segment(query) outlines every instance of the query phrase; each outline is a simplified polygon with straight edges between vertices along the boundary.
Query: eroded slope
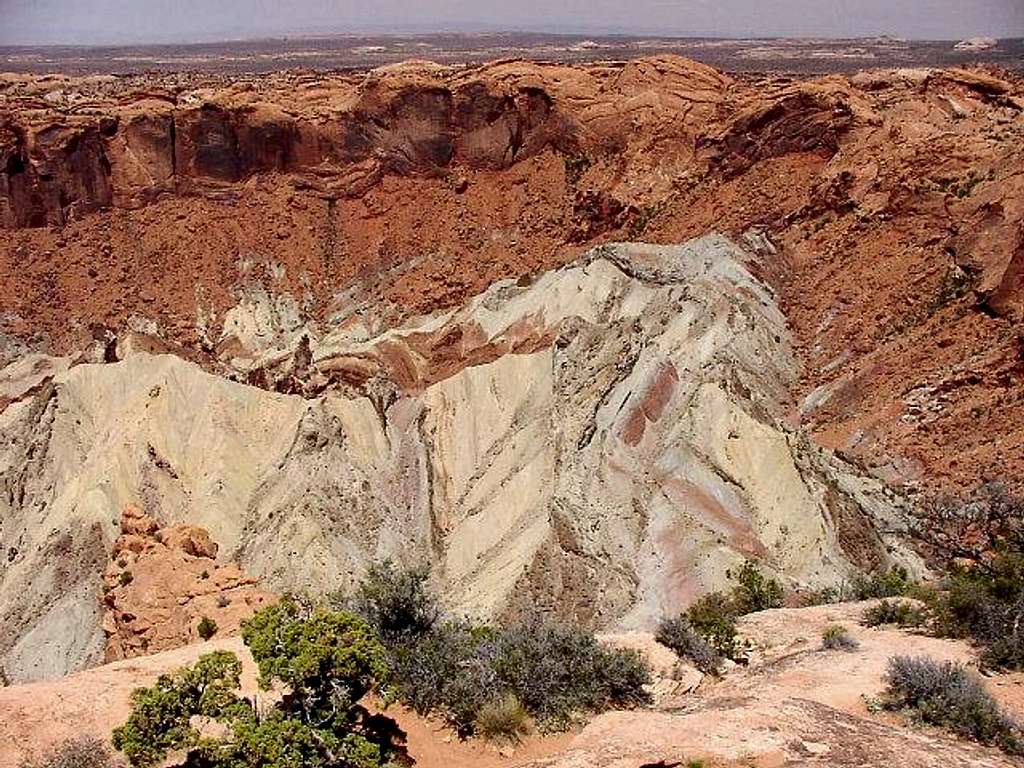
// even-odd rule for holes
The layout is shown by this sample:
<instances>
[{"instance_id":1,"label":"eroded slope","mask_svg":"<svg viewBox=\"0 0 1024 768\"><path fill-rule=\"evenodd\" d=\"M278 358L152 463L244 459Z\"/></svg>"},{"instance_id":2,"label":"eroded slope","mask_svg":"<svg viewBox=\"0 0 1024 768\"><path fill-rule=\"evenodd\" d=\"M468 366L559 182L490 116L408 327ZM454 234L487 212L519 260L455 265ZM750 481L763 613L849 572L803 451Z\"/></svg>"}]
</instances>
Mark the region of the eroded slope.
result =
<instances>
[{"instance_id":1,"label":"eroded slope","mask_svg":"<svg viewBox=\"0 0 1024 768\"><path fill-rule=\"evenodd\" d=\"M103 640L94 620L100 569L122 506L135 503L164 523L181 520L201 527L266 588L322 591L349 587L374 557L431 563L438 588L451 610L496 618L539 607L586 626L642 626L726 581L727 571L752 556L793 584L826 585L862 568L914 560L900 545L901 509L891 493L785 426L788 392L798 374L785 323L772 291L743 267L750 255L720 235L679 246L614 245L597 248L572 265L527 281L502 281L461 307L378 333L355 318L318 337L307 331L297 353L265 344L252 354L289 360L320 393L290 396L230 381L174 356L138 352L117 363L73 365L2 413L0 544L10 555L0 574L1 652L15 680L63 673L94 660Z\"/></svg>"},{"instance_id":2,"label":"eroded slope","mask_svg":"<svg viewBox=\"0 0 1024 768\"><path fill-rule=\"evenodd\" d=\"M356 75L296 73L237 78L185 74L117 78L5 77L0 82L0 225L9 228L0 243L1 356L8 362L29 352L74 353L94 345L93 358L117 357L112 338L142 332L153 350L170 350L218 371L239 352L229 311L264 295L266 313L323 324L367 305L384 328L417 314L458 305L499 279L532 275L566 263L595 241L632 238L674 243L715 230L739 237L755 226L767 237L760 273L781 292L806 368L795 392L799 418L814 426L816 437L887 480L928 490L974 486L982 476L1019 477L1024 432L1019 335L1024 92L1011 74L976 70L895 70L801 80L728 76L678 57L664 56L618 64L571 66L505 62L465 70L413 63Z\"/></svg>"}]
</instances>

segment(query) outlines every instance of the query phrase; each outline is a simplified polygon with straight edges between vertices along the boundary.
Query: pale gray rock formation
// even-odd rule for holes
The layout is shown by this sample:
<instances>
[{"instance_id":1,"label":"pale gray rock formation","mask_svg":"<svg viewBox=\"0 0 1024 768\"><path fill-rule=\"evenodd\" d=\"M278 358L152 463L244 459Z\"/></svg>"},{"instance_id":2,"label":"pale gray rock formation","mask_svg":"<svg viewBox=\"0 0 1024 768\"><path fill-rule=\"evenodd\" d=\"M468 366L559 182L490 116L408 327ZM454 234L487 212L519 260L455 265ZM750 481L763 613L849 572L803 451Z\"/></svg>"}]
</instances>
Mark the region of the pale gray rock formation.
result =
<instances>
[{"instance_id":1,"label":"pale gray rock formation","mask_svg":"<svg viewBox=\"0 0 1024 768\"><path fill-rule=\"evenodd\" d=\"M140 353L108 365L53 365L53 375L0 413L0 661L15 681L63 674L96 661L104 639L98 629L99 578L123 506L132 502L165 523L179 520L208 529L224 557L236 560L268 589L313 591L350 588L375 557L430 563L436 585L451 611L495 618L539 608L596 628L642 629L727 581L729 572L750 557L792 585L821 586L893 560L918 565L900 543L900 503L877 481L863 475L787 427L788 391L798 373L784 319L770 290L744 268L745 252L722 236L711 236L677 247L625 244L596 248L575 264L528 281L498 283L462 307L376 334L347 319L321 338L303 337L303 382L316 382L316 396L283 395L228 380L174 356ZM259 339L279 338L262 322ZM248 328L240 309L235 329Z\"/></svg>"}]
</instances>

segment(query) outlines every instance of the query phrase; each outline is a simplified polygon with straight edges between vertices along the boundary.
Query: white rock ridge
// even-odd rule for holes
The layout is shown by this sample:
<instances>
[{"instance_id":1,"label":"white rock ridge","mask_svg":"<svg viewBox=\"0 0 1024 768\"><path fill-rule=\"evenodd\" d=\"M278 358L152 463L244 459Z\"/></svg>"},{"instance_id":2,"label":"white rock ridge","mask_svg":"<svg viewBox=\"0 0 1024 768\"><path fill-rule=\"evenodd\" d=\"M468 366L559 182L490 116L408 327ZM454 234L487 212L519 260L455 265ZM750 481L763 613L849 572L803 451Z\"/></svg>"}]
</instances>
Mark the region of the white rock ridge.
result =
<instances>
[{"instance_id":1,"label":"white rock ridge","mask_svg":"<svg viewBox=\"0 0 1024 768\"><path fill-rule=\"evenodd\" d=\"M235 559L266 588L315 591L350 588L375 557L431 563L436 584L452 611L496 618L539 608L593 627L642 628L727 581L727 573L749 557L792 584L823 585L892 559L915 562L899 545L901 512L889 492L784 426L788 392L797 370L783 317L770 291L744 268L745 252L721 236L709 236L680 247L617 244L596 249L573 265L527 281L497 283L464 307L368 337L346 325L314 343L305 375L320 382L316 398L279 394L229 381L173 356L138 353L119 363L62 369L0 414L0 659L12 681L59 675L97 661L104 641L98 624L100 576L122 506L134 502L165 523L180 520L209 529L225 558Z\"/></svg>"}]
</instances>

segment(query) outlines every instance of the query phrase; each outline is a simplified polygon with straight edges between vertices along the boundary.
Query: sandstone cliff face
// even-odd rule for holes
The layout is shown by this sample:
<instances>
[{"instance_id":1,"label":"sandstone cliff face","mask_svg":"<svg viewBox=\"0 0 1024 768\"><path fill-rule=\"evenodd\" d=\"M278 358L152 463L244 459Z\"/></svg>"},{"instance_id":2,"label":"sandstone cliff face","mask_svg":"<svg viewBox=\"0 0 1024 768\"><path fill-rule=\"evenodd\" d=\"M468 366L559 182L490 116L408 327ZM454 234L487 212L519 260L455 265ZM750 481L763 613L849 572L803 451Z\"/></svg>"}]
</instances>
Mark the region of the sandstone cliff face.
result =
<instances>
[{"instance_id":1,"label":"sandstone cliff face","mask_svg":"<svg viewBox=\"0 0 1024 768\"><path fill-rule=\"evenodd\" d=\"M54 225L109 206L136 207L163 195L210 192L262 172L298 173L323 193L343 196L363 193L385 174L443 174L453 167L470 170L502 169L551 149L567 153L621 139L618 108L624 107L641 119L681 107L697 111L684 119L694 129L710 116L710 107L721 100L730 79L712 69L686 60L666 58L629 64L621 72L598 68L582 70L569 67L498 64L467 73L421 64L391 66L362 77L329 77L278 83L272 96L242 86L161 93L137 92L127 99L95 101L75 90L34 92L31 84L12 95L19 110L0 123L0 226L11 228Z\"/></svg>"},{"instance_id":2,"label":"sandstone cliff face","mask_svg":"<svg viewBox=\"0 0 1024 768\"><path fill-rule=\"evenodd\" d=\"M53 653L51 643L67 641L69 607L84 618L96 612L96 583L122 506L135 503L157 520L200 526L267 589L320 590L350 587L373 558L431 563L439 591L452 611L494 618L537 607L588 626L644 626L726 581L726 572L751 556L794 585L830 584L860 567L914 559L899 548L900 512L896 498L785 426L785 403L797 370L784 321L772 292L742 266L750 256L722 236L708 236L680 248L628 244L597 248L572 265L529 281L501 282L457 310L423 317L381 333L358 312L323 329L307 328L296 350L294 335L242 336L235 341L252 346L244 365L285 357L301 368L306 397L274 393L218 377L176 357L139 352L116 364L77 364L2 413L0 544L9 555L0 572L0 652L13 679L41 677L73 670L95 658L103 644L92 617L77 622L79 645Z\"/></svg>"},{"instance_id":3,"label":"sandstone cliff face","mask_svg":"<svg viewBox=\"0 0 1024 768\"><path fill-rule=\"evenodd\" d=\"M626 238L674 244L716 230L738 238L755 228L767 246L755 271L779 292L805 369L796 387L800 418L822 442L890 482L925 491L971 487L982 477L1017 477L1024 468L1024 399L1020 395L1021 241L1024 91L1012 74L974 70L894 70L800 80L726 75L676 56L572 67L507 61L463 70L415 62L356 75L293 73L231 79L187 74L118 78L0 77L0 272L0 358L5 364L30 352L70 357L95 344L91 359L116 358L119 344L172 352L222 372L237 356L232 311L246 301L294 318L296 328L371 305L382 326L464 303L497 280L534 275L563 265L597 242ZM292 380L280 387L299 392L306 382Z\"/></svg>"}]
</instances>

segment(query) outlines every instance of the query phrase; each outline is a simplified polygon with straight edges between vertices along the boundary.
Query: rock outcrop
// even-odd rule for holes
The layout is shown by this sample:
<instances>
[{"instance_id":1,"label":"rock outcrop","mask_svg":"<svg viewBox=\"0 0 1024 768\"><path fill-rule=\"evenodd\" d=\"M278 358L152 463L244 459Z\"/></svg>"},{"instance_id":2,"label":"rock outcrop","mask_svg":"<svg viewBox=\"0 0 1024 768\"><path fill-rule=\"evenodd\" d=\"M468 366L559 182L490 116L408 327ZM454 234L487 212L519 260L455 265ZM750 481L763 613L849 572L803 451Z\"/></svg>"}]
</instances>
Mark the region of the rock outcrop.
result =
<instances>
[{"instance_id":1,"label":"rock outcrop","mask_svg":"<svg viewBox=\"0 0 1024 768\"><path fill-rule=\"evenodd\" d=\"M409 751L421 768L498 768L512 765L533 768L622 768L682 764L695 759L716 767L811 765L856 768L897 763L914 768L947 765L956 768L1005 768L1019 763L996 750L961 741L944 732L915 725L900 715L872 712L866 703L883 692L886 663L892 654L928 656L970 664L971 650L963 642L931 638L894 629L868 629L858 625L865 603L763 612L743 618L741 632L755 647L750 665L730 668L721 681L692 675L688 667L671 674L671 652L641 633L604 637L604 642L641 649L651 660L657 675L653 708L601 714L576 734L553 737L531 737L509 757L501 757L492 749L450 738L437 722L425 722L400 707L390 706L384 714L395 718L407 736ZM69 678L0 689L0 768L15 768L21 761L73 736L105 737L128 716L132 689L153 683L157 676L194 662L202 654L218 648L237 653L243 664L242 685L247 695L257 695L255 666L239 638L226 638L77 673ZM1024 715L1019 674L984 678L986 687L1012 716ZM819 641L824 628L840 621L861 644L855 652L821 650Z\"/></svg>"},{"instance_id":2,"label":"rock outcrop","mask_svg":"<svg viewBox=\"0 0 1024 768\"><path fill-rule=\"evenodd\" d=\"M639 118L663 120L680 108L696 110L686 121L696 127L722 99L730 79L709 67L682 59L667 57L627 64L622 71L505 63L467 72L421 63L390 66L364 76L280 77L268 95L245 87L139 90L129 96L86 90L48 90L43 83L26 83L9 95L17 111L0 123L0 226L12 228L51 226L108 207L138 207L165 195L216 193L257 173L295 173L320 194L339 196L361 195L387 175L439 175L453 168L498 171L552 149L569 155L620 137L616 106L624 105Z\"/></svg>"},{"instance_id":3,"label":"rock outcrop","mask_svg":"<svg viewBox=\"0 0 1024 768\"><path fill-rule=\"evenodd\" d=\"M215 633L220 636L237 633L241 623L255 612L276 600L275 596L258 588L254 579L244 574L236 564L217 562L218 546L204 529L184 524L162 527L137 507L129 506L122 511L119 537L114 541L110 562L104 574L104 605L103 628L107 638L104 658L106 662L174 649L200 640L199 625L206 619L212 621Z\"/></svg>"},{"instance_id":4,"label":"rock outcrop","mask_svg":"<svg viewBox=\"0 0 1024 768\"><path fill-rule=\"evenodd\" d=\"M54 616L46 607L71 599L80 615L94 609L96 579L123 505L137 504L156 520L178 519L203 528L267 590L349 589L373 558L431 563L439 592L453 611L495 618L538 607L583 625L643 627L727 581L727 573L746 558L756 558L791 584L820 586L896 559L914 564L900 541L901 513L897 498L786 426L787 393L797 373L785 323L771 291L742 266L749 255L723 237L710 236L680 247L625 244L598 248L570 266L527 281L498 283L463 307L378 333L357 314L303 345L305 375L321 394L284 395L226 380L173 356L132 355L121 363L76 365L0 415L3 435L0 545L11 554L0 573L0 652L15 680L77 669L100 652L95 643L54 655L37 638L65 638L67 608ZM282 353L271 347L257 352L272 360ZM57 546L66 554L58 562L47 556Z\"/></svg>"},{"instance_id":5,"label":"rock outcrop","mask_svg":"<svg viewBox=\"0 0 1024 768\"><path fill-rule=\"evenodd\" d=\"M628 768L639 765L684 765L692 759L711 765L736 766L817 765L848 768L896 763L914 768L926 768L939 764L959 767L1016 765L1016 759L993 749L961 741L942 731L913 725L905 717L871 711L869 703L884 691L886 664L893 655L921 656L972 664L972 651L961 642L916 635L892 628L868 629L859 625L866 603L767 611L742 618L739 632L754 646L750 664L729 669L721 681L706 678L695 691L684 677L673 692L658 697L653 711L607 713L596 718L559 754L530 764L531 768ZM988 677L985 684L1003 708L1017 718L1024 710L1019 674ZM853 652L822 650L821 637L826 627L840 623L859 644ZM648 654L660 654L664 649L651 641ZM675 681L662 678L670 691Z\"/></svg>"}]
</instances>

